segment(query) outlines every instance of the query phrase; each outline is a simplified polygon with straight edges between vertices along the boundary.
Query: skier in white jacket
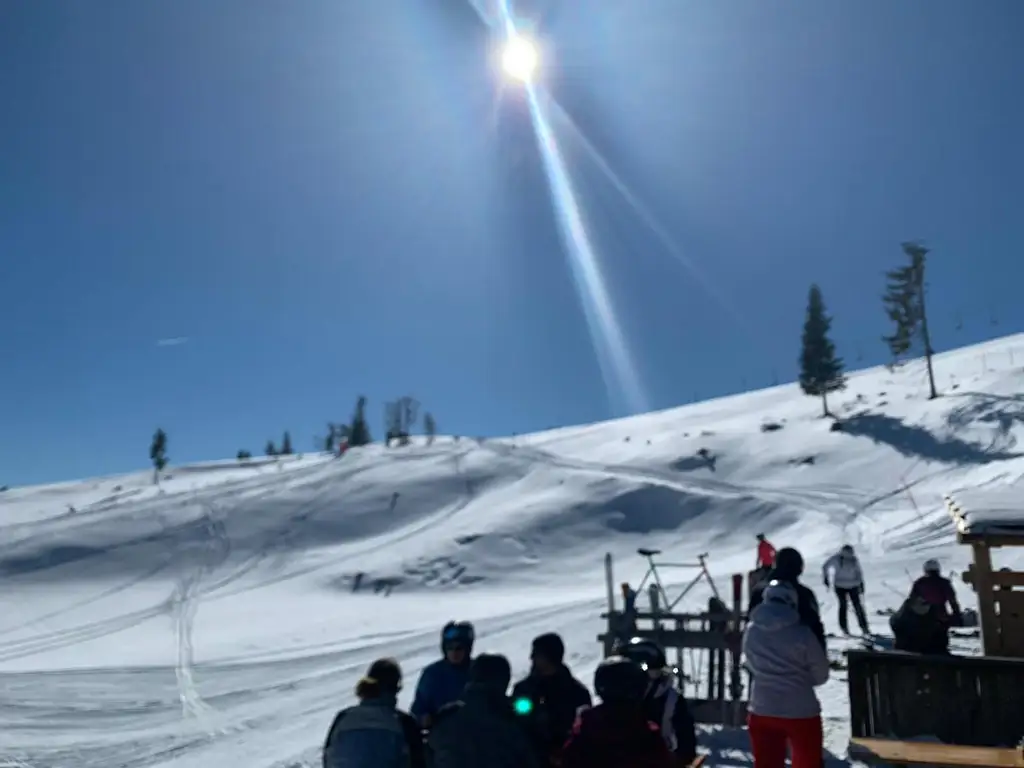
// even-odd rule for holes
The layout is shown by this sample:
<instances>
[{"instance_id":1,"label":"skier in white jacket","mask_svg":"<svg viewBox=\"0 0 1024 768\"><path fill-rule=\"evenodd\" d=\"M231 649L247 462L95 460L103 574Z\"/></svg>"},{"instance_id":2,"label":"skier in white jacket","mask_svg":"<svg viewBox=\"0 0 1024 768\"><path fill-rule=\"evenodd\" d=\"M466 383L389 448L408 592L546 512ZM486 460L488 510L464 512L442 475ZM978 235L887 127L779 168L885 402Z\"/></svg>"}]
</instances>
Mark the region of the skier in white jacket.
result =
<instances>
[{"instance_id":1,"label":"skier in white jacket","mask_svg":"<svg viewBox=\"0 0 1024 768\"><path fill-rule=\"evenodd\" d=\"M846 543L841 550L826 561L823 566L823 582L826 588L833 586L838 599L838 619L841 630L846 634L850 634L848 627L848 602L852 604L861 632L865 635L869 634L869 626L861 598L864 590L864 581L861 566L852 546ZM830 585L829 576L830 571L835 572Z\"/></svg>"}]
</instances>

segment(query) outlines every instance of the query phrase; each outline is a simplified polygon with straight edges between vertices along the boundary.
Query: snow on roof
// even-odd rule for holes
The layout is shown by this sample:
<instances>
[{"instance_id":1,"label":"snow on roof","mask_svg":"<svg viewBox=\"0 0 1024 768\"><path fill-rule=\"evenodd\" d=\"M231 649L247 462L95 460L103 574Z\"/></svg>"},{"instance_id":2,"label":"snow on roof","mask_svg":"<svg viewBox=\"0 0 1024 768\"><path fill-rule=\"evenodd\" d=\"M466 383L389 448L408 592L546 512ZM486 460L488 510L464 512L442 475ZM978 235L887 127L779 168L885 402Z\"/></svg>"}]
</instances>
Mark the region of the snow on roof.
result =
<instances>
[{"instance_id":1,"label":"snow on roof","mask_svg":"<svg viewBox=\"0 0 1024 768\"><path fill-rule=\"evenodd\" d=\"M960 534L965 535L978 535L1020 537L1024 541L1024 482L1016 484L1004 485L996 489L984 486L967 489L946 497L947 507Z\"/></svg>"}]
</instances>

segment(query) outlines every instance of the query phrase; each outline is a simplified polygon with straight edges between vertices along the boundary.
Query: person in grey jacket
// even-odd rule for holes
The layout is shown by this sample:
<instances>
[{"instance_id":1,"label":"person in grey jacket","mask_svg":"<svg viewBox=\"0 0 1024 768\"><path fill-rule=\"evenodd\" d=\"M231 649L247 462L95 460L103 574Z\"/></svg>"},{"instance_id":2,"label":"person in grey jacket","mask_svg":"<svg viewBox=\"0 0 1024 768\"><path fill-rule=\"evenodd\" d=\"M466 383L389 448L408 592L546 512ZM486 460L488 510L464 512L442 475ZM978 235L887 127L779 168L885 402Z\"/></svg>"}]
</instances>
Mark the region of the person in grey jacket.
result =
<instances>
[{"instance_id":1,"label":"person in grey jacket","mask_svg":"<svg viewBox=\"0 0 1024 768\"><path fill-rule=\"evenodd\" d=\"M746 666L751 674L748 723L755 768L784 768L787 743L791 752L791 768L822 768L823 734L820 705L814 689L829 679L829 663L824 649L811 629L801 622L798 610L799 598L794 585L773 579L764 590L762 602L751 612L742 643Z\"/></svg>"}]
</instances>

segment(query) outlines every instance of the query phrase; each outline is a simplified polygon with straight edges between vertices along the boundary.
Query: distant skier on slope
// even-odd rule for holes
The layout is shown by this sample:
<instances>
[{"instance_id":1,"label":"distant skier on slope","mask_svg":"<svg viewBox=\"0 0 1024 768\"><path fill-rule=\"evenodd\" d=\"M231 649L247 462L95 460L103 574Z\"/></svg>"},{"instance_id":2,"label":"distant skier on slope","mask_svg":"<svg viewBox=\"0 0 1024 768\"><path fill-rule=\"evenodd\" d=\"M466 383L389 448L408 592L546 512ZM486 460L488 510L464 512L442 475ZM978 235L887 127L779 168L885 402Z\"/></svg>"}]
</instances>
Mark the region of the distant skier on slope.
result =
<instances>
[{"instance_id":1,"label":"distant skier on slope","mask_svg":"<svg viewBox=\"0 0 1024 768\"><path fill-rule=\"evenodd\" d=\"M829 660L813 631L802 622L798 610L800 598L796 587L791 583L773 580L763 591L763 601L752 612L743 636L742 649L751 678L748 724L755 768L784 768L787 744L790 750L792 768L823 768L823 729L820 704L814 690L829 679Z\"/></svg>"},{"instance_id":2,"label":"distant skier on slope","mask_svg":"<svg viewBox=\"0 0 1024 768\"><path fill-rule=\"evenodd\" d=\"M804 561L800 551L790 547L785 547L777 551L774 566L768 576L768 581L775 580L786 582L794 587L798 596L798 611L802 623L808 626L824 648L826 648L825 632L820 615L819 604L812 590L800 582L799 578L804 568ZM748 609L748 614L761 604L767 583L763 582L753 589Z\"/></svg>"},{"instance_id":3,"label":"distant skier on slope","mask_svg":"<svg viewBox=\"0 0 1024 768\"><path fill-rule=\"evenodd\" d=\"M459 699L468 681L475 631L471 623L450 621L442 630L441 649L444 657L423 669L417 685L414 700L410 711L424 729L430 729L437 714L443 706Z\"/></svg>"},{"instance_id":4,"label":"distant skier on slope","mask_svg":"<svg viewBox=\"0 0 1024 768\"><path fill-rule=\"evenodd\" d=\"M594 689L602 703L579 714L572 733L563 750L561 768L675 768L673 757L659 732L658 726L648 720L643 707L644 692L648 684L647 677L641 669L628 659L612 656L601 662L594 674Z\"/></svg>"},{"instance_id":5,"label":"distant skier on slope","mask_svg":"<svg viewBox=\"0 0 1024 768\"><path fill-rule=\"evenodd\" d=\"M838 601L838 621L843 634L850 634L848 627L848 602L852 604L862 634L869 635L869 625L861 599L864 589L864 580L861 566L852 545L846 543L838 552L826 560L822 569L823 582L826 589L833 585ZM831 585L829 575L833 571Z\"/></svg>"},{"instance_id":6,"label":"distant skier on slope","mask_svg":"<svg viewBox=\"0 0 1024 768\"><path fill-rule=\"evenodd\" d=\"M936 559L928 559L923 566L924 575L913 583L908 597L900 608L890 619L890 625L893 629L895 649L916 653L934 655L949 655L949 627L962 624L961 610L952 583L941 575L941 567Z\"/></svg>"}]
</instances>

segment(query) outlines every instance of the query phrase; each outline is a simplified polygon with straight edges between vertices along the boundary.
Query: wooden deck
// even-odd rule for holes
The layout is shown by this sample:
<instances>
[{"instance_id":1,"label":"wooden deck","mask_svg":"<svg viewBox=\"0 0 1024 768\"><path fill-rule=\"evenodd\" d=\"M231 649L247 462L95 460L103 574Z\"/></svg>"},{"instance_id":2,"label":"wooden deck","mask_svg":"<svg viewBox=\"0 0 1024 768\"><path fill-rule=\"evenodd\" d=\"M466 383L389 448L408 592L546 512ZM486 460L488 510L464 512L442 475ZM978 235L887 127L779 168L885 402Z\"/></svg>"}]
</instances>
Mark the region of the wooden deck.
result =
<instances>
[{"instance_id":1,"label":"wooden deck","mask_svg":"<svg viewBox=\"0 0 1024 768\"><path fill-rule=\"evenodd\" d=\"M1006 762L1012 752L1018 760L1017 748L1024 736L1024 659L991 657L934 657L894 652L849 651L848 678L851 715L851 749L868 744L878 747L877 740L890 740L897 743L922 738L936 739L945 745L916 743L913 751L945 746L1004 748L1010 752L964 752L963 760L990 760L986 762L951 762L929 758L920 761L936 764L966 765L1019 766L1019 762ZM906 757L885 762L919 762Z\"/></svg>"}]
</instances>

